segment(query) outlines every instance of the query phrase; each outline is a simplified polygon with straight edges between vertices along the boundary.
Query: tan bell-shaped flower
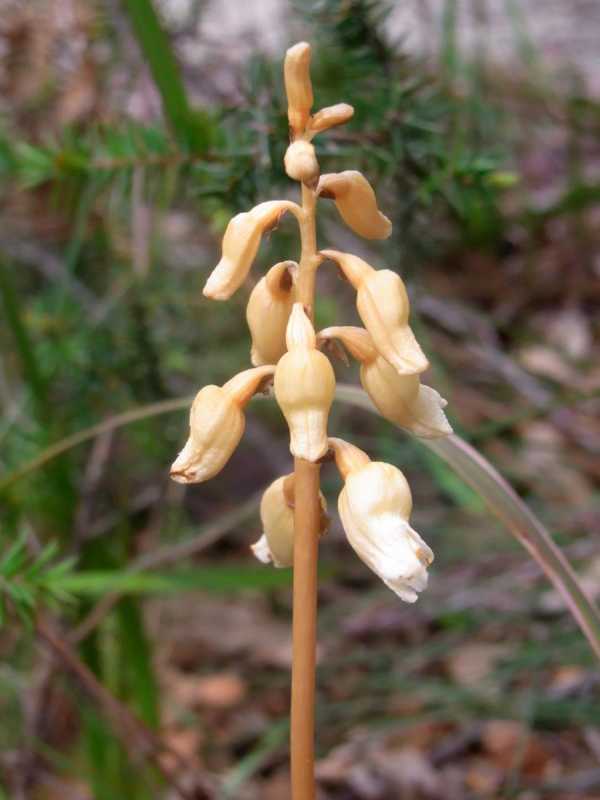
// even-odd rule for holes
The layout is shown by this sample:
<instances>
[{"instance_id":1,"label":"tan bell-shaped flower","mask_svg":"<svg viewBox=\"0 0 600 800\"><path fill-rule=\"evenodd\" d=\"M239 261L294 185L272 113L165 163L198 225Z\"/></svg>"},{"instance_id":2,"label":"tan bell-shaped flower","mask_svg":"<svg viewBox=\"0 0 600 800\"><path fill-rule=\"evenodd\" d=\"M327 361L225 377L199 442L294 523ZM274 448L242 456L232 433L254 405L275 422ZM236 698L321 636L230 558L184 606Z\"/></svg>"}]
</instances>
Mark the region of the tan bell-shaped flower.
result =
<instances>
[{"instance_id":1,"label":"tan bell-shaped flower","mask_svg":"<svg viewBox=\"0 0 600 800\"><path fill-rule=\"evenodd\" d=\"M291 178L311 186L315 185L319 176L319 165L316 157L314 145L302 139L298 139L290 144L287 149L284 159L284 164L287 175Z\"/></svg>"},{"instance_id":2,"label":"tan bell-shaped flower","mask_svg":"<svg viewBox=\"0 0 600 800\"><path fill-rule=\"evenodd\" d=\"M428 368L429 362L420 347L408 323L410 310L409 299L403 282L398 274L390 270L375 270L366 262L357 256L333 250L322 250L321 255L334 261L338 264L349 281L357 291L357 310L365 327L370 334L374 345L378 352L402 375L419 373Z\"/></svg>"},{"instance_id":3,"label":"tan bell-shaped flower","mask_svg":"<svg viewBox=\"0 0 600 800\"><path fill-rule=\"evenodd\" d=\"M338 509L347 538L361 560L369 567L405 602L415 602L419 592L426 588L428 576L427 569L434 557L433 553L417 532L410 527L409 519L412 508L412 498L409 486L402 472L393 465L370 461L365 453L340 439L330 439L336 462L345 483L339 496Z\"/></svg>"},{"instance_id":4,"label":"tan bell-shaped flower","mask_svg":"<svg viewBox=\"0 0 600 800\"><path fill-rule=\"evenodd\" d=\"M246 311L246 316L252 338L251 361L253 365L276 364L286 351L286 328L295 297L294 277L298 266L293 260L275 264L256 285L251 293Z\"/></svg>"},{"instance_id":5,"label":"tan bell-shaped flower","mask_svg":"<svg viewBox=\"0 0 600 800\"><path fill-rule=\"evenodd\" d=\"M303 133L309 119L313 101L313 94L310 73L311 47L307 42L300 42L287 50L284 62L284 80L286 93L288 101L288 119L293 138L295 138Z\"/></svg>"},{"instance_id":6,"label":"tan bell-shaped flower","mask_svg":"<svg viewBox=\"0 0 600 800\"><path fill-rule=\"evenodd\" d=\"M276 480L269 486L263 495L260 506L260 515L263 528L263 533L259 539L252 547L255 556L264 563L273 563L275 567L289 567L293 565L294 519L294 473ZM320 492L321 514L320 535L324 534L328 528L327 505L324 496Z\"/></svg>"},{"instance_id":7,"label":"tan bell-shaped flower","mask_svg":"<svg viewBox=\"0 0 600 800\"><path fill-rule=\"evenodd\" d=\"M260 204L250 211L235 215L230 221L226 229L222 244L222 255L221 259L210 275L202 291L206 297L217 300L227 300L242 284L246 278L259 248L262 236L267 231L276 226L281 216L293 205L287 201L268 201Z\"/></svg>"},{"instance_id":8,"label":"tan bell-shaped flower","mask_svg":"<svg viewBox=\"0 0 600 800\"><path fill-rule=\"evenodd\" d=\"M198 483L210 479L220 471L232 455L242 436L245 426L244 407L251 397L270 379L274 372L274 366L268 365L247 370L237 375L221 387L213 385L206 386L198 392L192 404L190 415L190 431L188 440L171 467L170 476L179 483Z\"/></svg>"},{"instance_id":9,"label":"tan bell-shaped flower","mask_svg":"<svg viewBox=\"0 0 600 800\"><path fill-rule=\"evenodd\" d=\"M368 239L385 239L391 235L392 227L391 221L379 211L375 194L368 180L359 171L350 170L337 173L323 174L319 180L316 193L321 197L333 199L340 214L348 226L357 234Z\"/></svg>"},{"instance_id":10,"label":"tan bell-shaped flower","mask_svg":"<svg viewBox=\"0 0 600 800\"><path fill-rule=\"evenodd\" d=\"M378 353L368 332L363 328L340 326L335 326L320 331L317 338L318 343L328 341L334 338L339 339L360 363L360 377L363 387L382 416L391 422L422 438L436 438L452 434L452 429L443 410L447 403L435 389L422 385L418 374L402 375Z\"/></svg>"},{"instance_id":11,"label":"tan bell-shaped flower","mask_svg":"<svg viewBox=\"0 0 600 800\"><path fill-rule=\"evenodd\" d=\"M355 109L350 105L346 103L340 103L322 109L315 113L311 118L309 124L309 133L312 135L322 132L331 128L345 123L352 118Z\"/></svg>"},{"instance_id":12,"label":"tan bell-shaped flower","mask_svg":"<svg viewBox=\"0 0 600 800\"><path fill-rule=\"evenodd\" d=\"M278 362L275 374L274 385L275 396L288 424L290 432L290 449L293 455L315 463L328 451L327 422L335 391L335 377L332 366L326 356L316 349L316 339L313 327L301 304L295 303L287 326L286 339L288 351Z\"/></svg>"}]
</instances>

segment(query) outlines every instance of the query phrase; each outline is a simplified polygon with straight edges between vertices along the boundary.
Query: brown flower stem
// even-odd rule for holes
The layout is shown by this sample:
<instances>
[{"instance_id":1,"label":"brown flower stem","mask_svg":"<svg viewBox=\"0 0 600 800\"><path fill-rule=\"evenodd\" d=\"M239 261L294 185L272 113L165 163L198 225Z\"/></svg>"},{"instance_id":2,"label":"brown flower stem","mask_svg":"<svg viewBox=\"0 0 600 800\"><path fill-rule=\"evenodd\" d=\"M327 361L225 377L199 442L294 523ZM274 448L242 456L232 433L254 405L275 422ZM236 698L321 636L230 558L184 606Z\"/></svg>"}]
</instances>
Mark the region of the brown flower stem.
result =
<instances>
[{"instance_id":1,"label":"brown flower stem","mask_svg":"<svg viewBox=\"0 0 600 800\"><path fill-rule=\"evenodd\" d=\"M319 498L320 466L300 458L295 458L294 561L293 592L293 647L291 705L291 736L290 740L292 800L314 800L316 795L314 772L315 698L318 537L321 512ZM314 191L303 183L302 192L303 218L300 223L302 248L297 285L298 297L309 315L313 319L316 270L320 260L317 255L315 217L316 196Z\"/></svg>"},{"instance_id":2,"label":"brown flower stem","mask_svg":"<svg viewBox=\"0 0 600 800\"><path fill-rule=\"evenodd\" d=\"M302 183L302 205L303 215L299 222L301 238L301 253L297 283L297 291L298 299L304 306L306 312L312 321L314 317L314 305L316 270L321 260L317 253L315 216L316 206L316 195L314 191Z\"/></svg>"},{"instance_id":3,"label":"brown flower stem","mask_svg":"<svg viewBox=\"0 0 600 800\"><path fill-rule=\"evenodd\" d=\"M293 605L293 651L291 705L291 772L293 800L315 800L314 764L315 686L317 598L318 533L320 518L319 491L319 466L300 458L295 458L295 519Z\"/></svg>"}]
</instances>

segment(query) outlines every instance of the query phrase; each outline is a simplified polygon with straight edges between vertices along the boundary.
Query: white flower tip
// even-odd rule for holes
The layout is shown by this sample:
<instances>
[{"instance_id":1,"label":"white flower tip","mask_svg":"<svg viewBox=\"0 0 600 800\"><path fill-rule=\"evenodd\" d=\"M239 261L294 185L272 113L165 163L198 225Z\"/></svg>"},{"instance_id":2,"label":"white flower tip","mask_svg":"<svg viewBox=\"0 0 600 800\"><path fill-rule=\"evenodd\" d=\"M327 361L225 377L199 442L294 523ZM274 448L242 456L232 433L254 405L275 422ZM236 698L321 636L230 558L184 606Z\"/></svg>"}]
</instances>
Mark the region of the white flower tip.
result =
<instances>
[{"instance_id":1,"label":"white flower tip","mask_svg":"<svg viewBox=\"0 0 600 800\"><path fill-rule=\"evenodd\" d=\"M443 410L447 405L447 401L435 390L430 387L421 385L414 405L414 421L409 428L414 434L423 438L441 438L452 434L453 430Z\"/></svg>"},{"instance_id":2,"label":"white flower tip","mask_svg":"<svg viewBox=\"0 0 600 800\"><path fill-rule=\"evenodd\" d=\"M273 558L265 533L255 543L251 545L251 549L255 557L264 564L268 564L273 562Z\"/></svg>"}]
</instances>

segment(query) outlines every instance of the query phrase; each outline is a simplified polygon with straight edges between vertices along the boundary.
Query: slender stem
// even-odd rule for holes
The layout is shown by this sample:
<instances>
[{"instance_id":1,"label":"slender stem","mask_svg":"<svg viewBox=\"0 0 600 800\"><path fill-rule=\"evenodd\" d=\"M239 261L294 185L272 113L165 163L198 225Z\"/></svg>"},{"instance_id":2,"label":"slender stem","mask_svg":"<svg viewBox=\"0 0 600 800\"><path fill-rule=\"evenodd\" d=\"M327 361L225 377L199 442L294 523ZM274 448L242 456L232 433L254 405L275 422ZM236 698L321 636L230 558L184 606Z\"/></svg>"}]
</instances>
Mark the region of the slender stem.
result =
<instances>
[{"instance_id":1,"label":"slender stem","mask_svg":"<svg viewBox=\"0 0 600 800\"><path fill-rule=\"evenodd\" d=\"M315 800L314 762L315 692L317 598L318 529L320 512L319 505L319 466L299 458L295 458L295 519L293 605L293 651L291 705L291 762L292 800Z\"/></svg>"},{"instance_id":2,"label":"slender stem","mask_svg":"<svg viewBox=\"0 0 600 800\"><path fill-rule=\"evenodd\" d=\"M319 486L320 466L300 458L295 458L295 517L293 599L293 649L291 703L291 768L292 800L315 800L314 757L317 594L318 535L320 517ZM303 217L300 222L301 252L297 285L298 298L312 319L314 312L315 275L319 260L317 254L315 216L316 194L303 183L302 188Z\"/></svg>"}]
</instances>

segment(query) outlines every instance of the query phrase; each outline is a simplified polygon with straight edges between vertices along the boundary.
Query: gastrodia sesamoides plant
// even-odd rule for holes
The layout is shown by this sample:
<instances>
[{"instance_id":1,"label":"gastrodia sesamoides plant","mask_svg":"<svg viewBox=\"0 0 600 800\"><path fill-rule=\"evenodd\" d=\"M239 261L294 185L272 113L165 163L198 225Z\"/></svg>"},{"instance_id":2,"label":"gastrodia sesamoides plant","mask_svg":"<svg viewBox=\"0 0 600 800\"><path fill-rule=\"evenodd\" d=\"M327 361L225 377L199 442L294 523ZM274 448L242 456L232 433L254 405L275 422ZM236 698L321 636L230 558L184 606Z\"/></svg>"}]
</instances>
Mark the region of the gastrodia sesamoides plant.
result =
<instances>
[{"instance_id":1,"label":"gastrodia sesamoides plant","mask_svg":"<svg viewBox=\"0 0 600 800\"><path fill-rule=\"evenodd\" d=\"M298 222L301 242L300 258L272 265L256 283L250 295L246 315L251 337L251 367L221 386L207 386L198 392L191 409L189 439L170 470L174 479L186 483L203 482L222 470L243 436L245 407L252 396L273 384L273 394L289 427L290 451L298 463L318 464L334 458L344 483L337 506L348 540L358 555L400 598L412 603L427 583L427 568L434 554L408 523L413 502L406 479L394 465L371 461L367 454L343 440L330 437L329 416L335 393L335 373L326 353L335 339L341 341L360 364L360 381L383 417L417 436L432 438L452 433L443 409L447 401L420 380L429 363L410 326L410 301L402 278L392 269L376 269L358 256L334 249L317 249L315 219L318 200L334 202L342 220L353 233L370 240L382 240L390 236L392 224L379 207L375 190L362 173L352 170L321 174L313 138L352 119L353 107L343 102L313 112L314 98L310 75L311 47L304 41L287 50L284 66L290 141L283 163L288 176L302 185L302 204L286 200L268 200L233 217L225 229L220 260L205 282L204 295L213 300L226 300L245 283L259 251L263 235L275 228L283 214L289 212ZM294 557L295 498L298 472L277 478L264 492L260 509L263 533L252 549L258 558L279 567L293 566ZM338 325L315 333L313 318L316 270L325 261L335 262L356 293L356 308L365 328ZM325 498L320 493L320 533L327 529Z\"/></svg>"}]
</instances>

